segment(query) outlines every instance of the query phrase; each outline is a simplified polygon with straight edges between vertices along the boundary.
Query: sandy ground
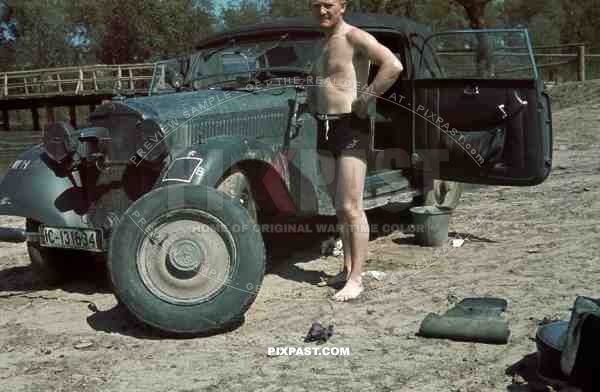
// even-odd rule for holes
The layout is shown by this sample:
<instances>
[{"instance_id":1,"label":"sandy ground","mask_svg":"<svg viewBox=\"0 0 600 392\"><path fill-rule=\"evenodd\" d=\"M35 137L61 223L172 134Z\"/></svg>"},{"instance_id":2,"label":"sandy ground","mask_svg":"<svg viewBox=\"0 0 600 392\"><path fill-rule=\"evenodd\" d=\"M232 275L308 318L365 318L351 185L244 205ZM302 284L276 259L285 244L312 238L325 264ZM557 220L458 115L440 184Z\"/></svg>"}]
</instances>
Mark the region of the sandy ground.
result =
<instances>
[{"instance_id":1,"label":"sandy ground","mask_svg":"<svg viewBox=\"0 0 600 392\"><path fill-rule=\"evenodd\" d=\"M600 152L600 98L598 82L554 87L552 95L556 97L554 153L554 169L549 179L538 187L485 187L467 193L451 219L450 234L468 238L463 246L440 256L431 249L413 245L412 235L396 231L372 240L366 269L395 273L397 281L368 282L369 290L358 303L340 304L327 300L333 291L316 285L323 273L335 273L340 263L340 257L319 257L319 241L313 238L299 239L293 249L275 248L275 264L265 278L263 289L247 314L245 323L235 330L210 337L190 339L162 339L132 321L116 302L101 277L94 277L57 288L39 286L30 272L24 244L0 244L0 391L202 391L258 390L271 391L337 390L386 391L524 391L547 390L531 372L535 365L535 332L540 319L566 318L576 295L598 296L600 225L600 167L597 159ZM509 300L510 343L503 345L490 345L421 338L415 335L420 323L429 312L443 312L459 298L485 295L498 296ZM335 324L335 334L325 346L350 348L349 356L268 356L268 347L317 347L301 342L313 321ZM1 217L1 225L23 226L21 218ZM371 224L381 218L371 214Z\"/></svg>"}]
</instances>

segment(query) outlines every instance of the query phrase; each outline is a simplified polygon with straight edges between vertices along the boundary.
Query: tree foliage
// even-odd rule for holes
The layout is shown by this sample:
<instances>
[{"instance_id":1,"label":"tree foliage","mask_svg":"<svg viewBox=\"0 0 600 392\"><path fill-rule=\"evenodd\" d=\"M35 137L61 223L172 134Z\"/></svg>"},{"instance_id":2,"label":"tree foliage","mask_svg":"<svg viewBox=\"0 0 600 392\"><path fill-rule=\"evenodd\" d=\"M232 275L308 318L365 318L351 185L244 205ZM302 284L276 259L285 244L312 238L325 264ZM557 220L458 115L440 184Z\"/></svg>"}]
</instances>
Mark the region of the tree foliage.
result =
<instances>
[{"instance_id":1,"label":"tree foliage","mask_svg":"<svg viewBox=\"0 0 600 392\"><path fill-rule=\"evenodd\" d=\"M76 62L78 52L76 48L67 41L68 26L66 22L67 2L62 0L30 1L14 1L7 2L13 12L12 16L16 21L16 37L14 41L15 61L21 68L44 67L52 67L64 65Z\"/></svg>"},{"instance_id":2,"label":"tree foliage","mask_svg":"<svg viewBox=\"0 0 600 392\"><path fill-rule=\"evenodd\" d=\"M236 4L230 1L227 7L223 12L222 19L224 29L229 29L258 22L268 14L268 6L257 1L251 0L241 0Z\"/></svg>"},{"instance_id":3,"label":"tree foliage","mask_svg":"<svg viewBox=\"0 0 600 392\"><path fill-rule=\"evenodd\" d=\"M560 32L562 42L583 42L587 43L597 51L600 51L600 28L597 26L600 21L600 2L597 0L562 0L563 5L562 10L564 17L564 22Z\"/></svg>"},{"instance_id":4,"label":"tree foliage","mask_svg":"<svg viewBox=\"0 0 600 392\"><path fill-rule=\"evenodd\" d=\"M271 0L268 5L269 15L272 17L285 17L304 16L309 13L309 2L305 0L304 1L294 2L286 0Z\"/></svg>"},{"instance_id":5,"label":"tree foliage","mask_svg":"<svg viewBox=\"0 0 600 392\"><path fill-rule=\"evenodd\" d=\"M49 67L87 63L125 63L151 61L160 58L177 56L191 51L197 41L211 32L214 19L211 0L27 0L7 0L12 12L11 17L17 28L17 37L9 48L5 44L0 46L1 61L0 66L4 69L16 68Z\"/></svg>"},{"instance_id":6,"label":"tree foliage","mask_svg":"<svg viewBox=\"0 0 600 392\"><path fill-rule=\"evenodd\" d=\"M163 1L157 0L77 0L71 15L72 23L84 26L91 36L92 46L98 60L103 63L119 63L147 61L160 58L177 56L189 52L197 41L211 32L213 17L210 13L212 7L210 1L178 0Z\"/></svg>"},{"instance_id":7,"label":"tree foliage","mask_svg":"<svg viewBox=\"0 0 600 392\"><path fill-rule=\"evenodd\" d=\"M215 14L213 0L0 0L0 70L96 63L123 63L142 62L181 55L193 50L194 44L220 26L224 28L233 28L274 17L310 16L310 0L291 2L287 0L229 0L220 14ZM600 3L595 0L352 0L348 4L348 12L367 12L406 16L429 26L435 31L473 27L528 27L535 45L583 42L593 45L599 50L600 34L597 24L600 19Z\"/></svg>"},{"instance_id":8,"label":"tree foliage","mask_svg":"<svg viewBox=\"0 0 600 392\"><path fill-rule=\"evenodd\" d=\"M454 0L463 6L469 19L470 27L474 29L480 29L486 27L485 14L485 10L487 6L492 0Z\"/></svg>"}]
</instances>

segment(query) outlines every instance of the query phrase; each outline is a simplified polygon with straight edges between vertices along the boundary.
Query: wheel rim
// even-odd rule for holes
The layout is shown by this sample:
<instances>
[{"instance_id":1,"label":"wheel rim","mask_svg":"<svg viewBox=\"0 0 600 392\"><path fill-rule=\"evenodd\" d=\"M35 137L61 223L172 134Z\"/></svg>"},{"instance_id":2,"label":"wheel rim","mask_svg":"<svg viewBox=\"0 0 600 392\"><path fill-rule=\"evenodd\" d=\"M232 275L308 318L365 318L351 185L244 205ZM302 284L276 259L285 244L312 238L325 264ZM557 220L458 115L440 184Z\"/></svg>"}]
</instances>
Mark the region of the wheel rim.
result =
<instances>
[{"instance_id":1,"label":"wheel rim","mask_svg":"<svg viewBox=\"0 0 600 392\"><path fill-rule=\"evenodd\" d=\"M215 216L199 210L180 210L161 217L149 224L145 232L145 236L138 250L136 259L138 271L146 287L156 296L167 302L179 305L194 305L209 300L225 288L235 267L236 247L230 230Z\"/></svg>"}]
</instances>

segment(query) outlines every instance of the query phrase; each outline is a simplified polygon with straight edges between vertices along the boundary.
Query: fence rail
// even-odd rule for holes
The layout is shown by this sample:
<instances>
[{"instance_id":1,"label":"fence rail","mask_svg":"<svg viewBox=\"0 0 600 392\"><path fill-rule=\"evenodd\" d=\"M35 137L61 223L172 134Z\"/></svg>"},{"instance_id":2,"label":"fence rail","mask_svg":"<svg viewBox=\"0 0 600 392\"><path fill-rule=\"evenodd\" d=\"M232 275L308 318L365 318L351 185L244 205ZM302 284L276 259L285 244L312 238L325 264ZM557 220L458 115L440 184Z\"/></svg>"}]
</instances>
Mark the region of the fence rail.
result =
<instances>
[{"instance_id":1,"label":"fence rail","mask_svg":"<svg viewBox=\"0 0 600 392\"><path fill-rule=\"evenodd\" d=\"M141 63L137 64L101 65L56 68L6 72L0 74L0 100L52 97L57 96L75 96L113 93L118 82L120 85L120 90L129 94L147 94L149 90L154 64L150 63ZM537 59L547 58L568 59L564 61L539 62L538 68L542 69L559 67L572 64L577 64L577 80L582 81L586 79L586 65L590 60L600 58L600 54L594 54L586 53L586 43L574 43L572 44L538 46L533 48ZM515 47L509 47L502 51L502 56L528 56L528 53L517 52L527 48ZM543 53L538 51L554 49L576 49L576 53ZM439 54L450 55L472 55L472 52L459 51L443 51Z\"/></svg>"},{"instance_id":2,"label":"fence rail","mask_svg":"<svg viewBox=\"0 0 600 392\"><path fill-rule=\"evenodd\" d=\"M534 47L534 56L540 60L544 58L569 59L568 60L560 61L541 62L537 64L537 69L550 69L553 71L558 67L574 64L576 67L576 77L578 81L582 81L586 80L586 69L591 60L600 59L600 54L586 53L586 44L582 43L576 43L574 44L554 45L540 46ZM505 47L502 51L494 52L494 55L509 57L529 56L529 52L518 52L518 50L527 50L527 47ZM449 56L472 56L476 53L472 51L458 50L445 50L436 52L440 55ZM576 49L576 53L550 53L538 52L541 50L550 50L553 49ZM527 70L531 67L518 67L505 72L510 72L518 70Z\"/></svg>"},{"instance_id":3,"label":"fence rail","mask_svg":"<svg viewBox=\"0 0 600 392\"><path fill-rule=\"evenodd\" d=\"M142 63L140 64L106 65L99 65L75 67L68 67L22 71L17 71L0 73L0 99L11 99L45 97L64 95L68 96L89 95L114 92L116 84L120 83L120 89L126 93L137 94L148 93L154 65L150 63Z\"/></svg>"}]
</instances>

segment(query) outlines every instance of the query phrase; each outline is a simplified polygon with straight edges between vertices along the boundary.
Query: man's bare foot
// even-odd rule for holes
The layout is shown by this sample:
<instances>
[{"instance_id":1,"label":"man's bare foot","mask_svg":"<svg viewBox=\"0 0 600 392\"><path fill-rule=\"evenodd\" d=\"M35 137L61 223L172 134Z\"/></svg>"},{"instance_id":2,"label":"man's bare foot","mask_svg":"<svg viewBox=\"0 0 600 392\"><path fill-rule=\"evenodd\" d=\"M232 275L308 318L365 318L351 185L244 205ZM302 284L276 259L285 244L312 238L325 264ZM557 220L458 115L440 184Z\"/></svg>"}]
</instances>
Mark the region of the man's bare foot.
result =
<instances>
[{"instance_id":1,"label":"man's bare foot","mask_svg":"<svg viewBox=\"0 0 600 392\"><path fill-rule=\"evenodd\" d=\"M362 283L362 281L358 281L353 279L349 279L346 283L344 287L333 296L333 299L340 302L344 302L358 298L364 289Z\"/></svg>"},{"instance_id":2,"label":"man's bare foot","mask_svg":"<svg viewBox=\"0 0 600 392\"><path fill-rule=\"evenodd\" d=\"M341 287L346 283L347 279L347 272L345 271L340 271L339 273L334 276L330 277L325 280L323 280L317 284L317 286L322 287L326 286L335 287L333 288Z\"/></svg>"}]
</instances>

